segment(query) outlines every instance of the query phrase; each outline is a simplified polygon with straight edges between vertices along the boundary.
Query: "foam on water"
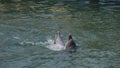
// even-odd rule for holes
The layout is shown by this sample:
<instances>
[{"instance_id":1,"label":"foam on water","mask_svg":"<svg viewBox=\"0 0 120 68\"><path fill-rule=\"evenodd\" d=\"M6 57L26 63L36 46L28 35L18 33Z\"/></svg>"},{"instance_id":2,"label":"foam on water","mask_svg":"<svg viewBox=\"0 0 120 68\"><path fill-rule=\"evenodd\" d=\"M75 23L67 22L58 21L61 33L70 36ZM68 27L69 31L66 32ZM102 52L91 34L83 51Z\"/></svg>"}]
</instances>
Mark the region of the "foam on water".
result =
<instances>
[{"instance_id":1,"label":"foam on water","mask_svg":"<svg viewBox=\"0 0 120 68\"><path fill-rule=\"evenodd\" d=\"M32 45L37 46L41 46L47 48L51 50L58 51L65 50L65 46L58 44L54 44L54 40L49 38L44 42L39 42L27 41L20 42L21 45L26 46L32 46L30 45L34 46Z\"/></svg>"},{"instance_id":2,"label":"foam on water","mask_svg":"<svg viewBox=\"0 0 120 68\"><path fill-rule=\"evenodd\" d=\"M46 43L49 45L46 45L47 48L51 50L58 51L64 50L65 48L66 47L59 44L54 44L54 41L52 39L48 39Z\"/></svg>"}]
</instances>

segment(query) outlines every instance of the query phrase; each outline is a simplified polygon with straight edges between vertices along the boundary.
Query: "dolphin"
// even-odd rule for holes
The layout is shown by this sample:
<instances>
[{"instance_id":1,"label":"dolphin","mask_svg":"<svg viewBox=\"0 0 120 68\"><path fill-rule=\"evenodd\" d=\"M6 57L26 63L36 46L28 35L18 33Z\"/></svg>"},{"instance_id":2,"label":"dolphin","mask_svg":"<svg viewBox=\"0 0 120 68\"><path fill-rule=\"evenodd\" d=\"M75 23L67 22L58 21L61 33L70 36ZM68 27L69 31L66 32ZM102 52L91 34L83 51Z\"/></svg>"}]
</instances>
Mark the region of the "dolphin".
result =
<instances>
[{"instance_id":1,"label":"dolphin","mask_svg":"<svg viewBox=\"0 0 120 68\"><path fill-rule=\"evenodd\" d=\"M55 35L54 44L56 44L61 46L65 46L65 45L61 37L60 32L61 31L57 31L57 34Z\"/></svg>"},{"instance_id":2,"label":"dolphin","mask_svg":"<svg viewBox=\"0 0 120 68\"><path fill-rule=\"evenodd\" d=\"M73 39L71 34L69 32L67 43L66 41L65 49L67 50L76 49L76 44Z\"/></svg>"}]
</instances>

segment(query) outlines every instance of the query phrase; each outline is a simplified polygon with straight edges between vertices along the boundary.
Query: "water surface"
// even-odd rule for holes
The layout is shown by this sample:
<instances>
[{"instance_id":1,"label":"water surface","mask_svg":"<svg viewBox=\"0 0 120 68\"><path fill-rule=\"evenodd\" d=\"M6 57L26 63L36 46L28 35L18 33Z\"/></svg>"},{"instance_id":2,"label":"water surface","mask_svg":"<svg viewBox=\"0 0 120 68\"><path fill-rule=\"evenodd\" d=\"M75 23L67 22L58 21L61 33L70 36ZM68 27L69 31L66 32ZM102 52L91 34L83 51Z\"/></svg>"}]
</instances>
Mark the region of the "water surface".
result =
<instances>
[{"instance_id":1,"label":"water surface","mask_svg":"<svg viewBox=\"0 0 120 68\"><path fill-rule=\"evenodd\" d=\"M29 1L25 2L9 3L1 3L0 6L0 18L0 68L120 68L120 16L120 5L116 2L108 2L100 1L100 3L91 3L88 1L81 0L79 1L53 1L46 0L42 1ZM76 52L75 53L71 53L64 51L53 51L46 47L46 43L48 39L53 39L57 30L61 31L62 36L64 41L66 41L69 32L72 34L75 41L78 47Z\"/></svg>"}]
</instances>

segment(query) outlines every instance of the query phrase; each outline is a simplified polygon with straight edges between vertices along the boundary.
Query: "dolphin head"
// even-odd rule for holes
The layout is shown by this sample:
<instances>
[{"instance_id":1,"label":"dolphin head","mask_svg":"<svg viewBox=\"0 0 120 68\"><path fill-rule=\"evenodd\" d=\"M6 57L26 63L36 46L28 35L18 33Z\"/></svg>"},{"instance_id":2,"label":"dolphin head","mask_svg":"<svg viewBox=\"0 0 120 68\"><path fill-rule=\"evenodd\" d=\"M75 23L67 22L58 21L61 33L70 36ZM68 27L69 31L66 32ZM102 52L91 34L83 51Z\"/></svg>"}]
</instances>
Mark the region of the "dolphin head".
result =
<instances>
[{"instance_id":1,"label":"dolphin head","mask_svg":"<svg viewBox=\"0 0 120 68\"><path fill-rule=\"evenodd\" d=\"M60 31L57 31L57 33L55 37L54 44L56 44L64 46L64 43L60 35Z\"/></svg>"},{"instance_id":2,"label":"dolphin head","mask_svg":"<svg viewBox=\"0 0 120 68\"><path fill-rule=\"evenodd\" d=\"M73 39L71 34L69 32L68 39L68 40L66 44L66 49L70 49L68 50L72 49L75 49L76 48L76 44Z\"/></svg>"},{"instance_id":3,"label":"dolphin head","mask_svg":"<svg viewBox=\"0 0 120 68\"><path fill-rule=\"evenodd\" d=\"M69 33L68 40L72 39L71 33Z\"/></svg>"},{"instance_id":4,"label":"dolphin head","mask_svg":"<svg viewBox=\"0 0 120 68\"><path fill-rule=\"evenodd\" d=\"M57 31L57 34L60 35L60 31Z\"/></svg>"}]
</instances>

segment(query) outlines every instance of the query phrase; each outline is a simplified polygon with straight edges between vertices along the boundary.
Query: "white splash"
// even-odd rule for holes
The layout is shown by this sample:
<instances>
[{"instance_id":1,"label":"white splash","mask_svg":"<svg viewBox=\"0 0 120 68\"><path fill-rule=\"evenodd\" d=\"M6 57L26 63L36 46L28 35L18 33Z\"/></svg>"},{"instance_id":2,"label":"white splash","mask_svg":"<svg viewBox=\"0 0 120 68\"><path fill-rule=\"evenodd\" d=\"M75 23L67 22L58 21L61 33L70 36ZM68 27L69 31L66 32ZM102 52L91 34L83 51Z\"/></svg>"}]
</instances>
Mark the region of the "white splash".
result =
<instances>
[{"instance_id":1,"label":"white splash","mask_svg":"<svg viewBox=\"0 0 120 68\"><path fill-rule=\"evenodd\" d=\"M65 50L65 46L63 46L59 44L54 44L54 41L52 39L48 39L46 43L47 43L46 47L51 50L58 51Z\"/></svg>"},{"instance_id":2,"label":"white splash","mask_svg":"<svg viewBox=\"0 0 120 68\"><path fill-rule=\"evenodd\" d=\"M26 46L41 46L47 48L51 50L58 51L65 50L65 46L58 44L54 44L54 40L49 38L48 37L47 41L43 42L38 42L28 41L24 41L20 42L21 45Z\"/></svg>"}]
</instances>

